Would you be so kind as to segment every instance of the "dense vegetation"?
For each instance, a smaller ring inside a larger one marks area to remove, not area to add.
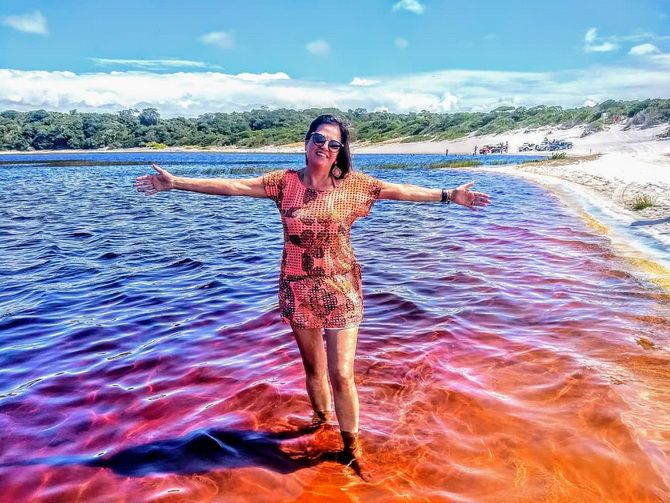
[[[399,114],[358,109],[345,112],[333,109],[273,110],[263,108],[247,112],[209,113],[193,118],[178,118],[163,119],[155,108],[123,110],[117,113],[83,113],[73,110],[68,113],[50,112],[43,110],[26,112],[8,111],[0,112],[0,150],[84,149],[177,146],[219,146],[234,145],[248,147],[287,144],[301,141],[310,121],[320,113],[332,113],[340,116],[352,124],[356,141],[377,142],[388,140],[413,141],[432,139],[453,139],[472,133],[478,134],[499,133],[514,129],[545,126],[566,127],[584,125],[586,134],[600,130],[607,124],[622,122],[627,125],[644,127],[670,122],[670,99],[649,99],[641,101],[621,101],[609,100],[593,107],[566,109],[557,106],[515,107],[503,106],[489,112],[472,113],[468,112],[442,114],[426,112]]]

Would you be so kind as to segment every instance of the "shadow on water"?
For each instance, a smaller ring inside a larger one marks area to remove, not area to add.
[[[286,474],[305,468],[315,466],[325,461],[336,461],[339,451],[325,450],[307,455],[289,453],[281,449],[281,441],[292,439],[315,432],[315,427],[306,426],[293,430],[278,432],[267,432],[248,430],[197,430],[179,438],[159,441],[128,448],[106,457],[97,458],[65,456],[33,459],[15,463],[7,463],[0,466],[23,466],[44,464],[52,466],[82,465],[92,467],[110,468],[117,475],[129,477],[141,477],[153,474],[200,474],[219,469],[228,469],[248,467],[259,467]]]

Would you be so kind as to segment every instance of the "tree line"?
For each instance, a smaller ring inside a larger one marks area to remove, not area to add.
[[[365,110],[309,109],[301,110],[261,108],[245,112],[207,113],[194,118],[162,118],[156,108],[122,110],[116,113],[82,113],[75,110],[66,113],[41,110],[21,112],[11,110],[0,112],[0,150],[21,150],[127,148],[150,146],[227,146],[256,147],[301,142],[311,120],[319,114],[328,113],[340,116],[352,126],[355,141],[378,142],[389,140],[412,141],[454,139],[473,133],[478,134],[501,133],[516,129],[531,129],[543,126],[562,127],[584,126],[584,134],[597,131],[609,124],[623,123],[627,126],[647,127],[670,122],[670,99],[648,99],[635,101],[608,100],[594,106],[565,109],[559,106],[512,107],[502,106],[488,112],[431,113],[427,111],[403,114]]]

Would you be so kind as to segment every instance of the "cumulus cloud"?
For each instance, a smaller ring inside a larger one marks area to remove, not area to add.
[[[417,0],[401,0],[394,4],[392,8],[393,11],[404,10],[411,12],[415,14],[423,14],[425,7]]]
[[[600,41],[600,43],[596,43],[599,39],[597,35],[597,28],[590,28],[586,33],[584,39],[584,52],[610,52],[614,51],[618,49],[618,45],[611,41]]]
[[[223,31],[218,31],[216,32],[212,32],[202,35],[199,39],[201,42],[207,45],[211,45],[227,49],[232,49],[235,45],[234,37],[232,33]]]
[[[201,61],[184,60],[175,58],[154,60],[129,59],[88,58],[97,65],[102,66],[126,66],[149,70],[154,70],[174,68],[180,67],[184,68],[188,67],[193,68],[212,68],[213,66]]]
[[[28,71],[0,69],[0,109],[28,110],[41,109],[67,111],[75,108],[81,111],[113,112],[122,109],[152,106],[158,108],[163,116],[195,116],[203,113],[241,111],[260,107],[301,109],[317,107],[335,107],[343,110],[361,108],[405,113],[426,110],[437,112],[472,111],[487,111],[504,104],[529,107],[542,104],[572,107],[595,103],[610,99],[643,99],[651,97],[667,97],[670,86],[670,53],[648,54],[636,61],[634,66],[603,65],[593,68],[555,72],[527,72],[463,70],[451,70],[390,76],[360,76],[347,83],[292,79],[285,73],[257,73],[227,74],[219,72],[193,72],[155,73],[138,71],[79,74],[68,72]]]
[[[629,54],[632,55],[639,56],[651,54],[656,54],[661,52],[655,45],[648,43],[637,45],[630,49]]]
[[[397,47],[402,49],[407,48],[409,44],[407,40],[403,38],[399,37],[395,39],[394,44]]]
[[[46,19],[38,9],[33,12],[21,15],[7,16],[2,19],[2,24],[23,32],[42,35],[48,35],[47,23]]]
[[[310,53],[314,55],[321,56],[330,54],[331,50],[330,45],[326,41],[322,39],[317,39],[319,40],[312,41],[306,44],[306,48]]]

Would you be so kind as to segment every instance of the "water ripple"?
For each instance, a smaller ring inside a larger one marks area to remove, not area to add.
[[[7,501],[98,500],[111,491],[123,502],[171,497],[200,500],[221,498],[285,501],[347,495],[350,499],[482,501],[663,501],[670,489],[670,296],[637,279],[613,251],[607,238],[591,230],[550,194],[533,185],[493,173],[477,173],[477,187],[494,195],[496,204],[477,214],[448,205],[377,202],[370,217],[356,223],[352,235],[364,275],[365,319],[360,332],[356,365],[363,436],[372,463],[381,470],[385,483],[366,487],[328,455],[340,447],[334,429],[308,436],[294,433],[310,414],[300,356],[288,328],[279,322],[276,294],[283,228],[270,201],[177,193],[147,198],[132,191],[132,180],[156,160],[182,176],[249,176],[280,167],[300,167],[301,155],[153,154],[85,154],[71,164],[65,155],[35,157],[37,164],[3,164],[0,191],[8,203],[0,205],[0,428],[8,439],[0,455],[0,486]],[[467,183],[473,175],[456,170],[422,169],[438,156],[369,156],[355,156],[356,165],[385,180],[439,187]],[[374,165],[409,162],[408,169],[375,170]]]

